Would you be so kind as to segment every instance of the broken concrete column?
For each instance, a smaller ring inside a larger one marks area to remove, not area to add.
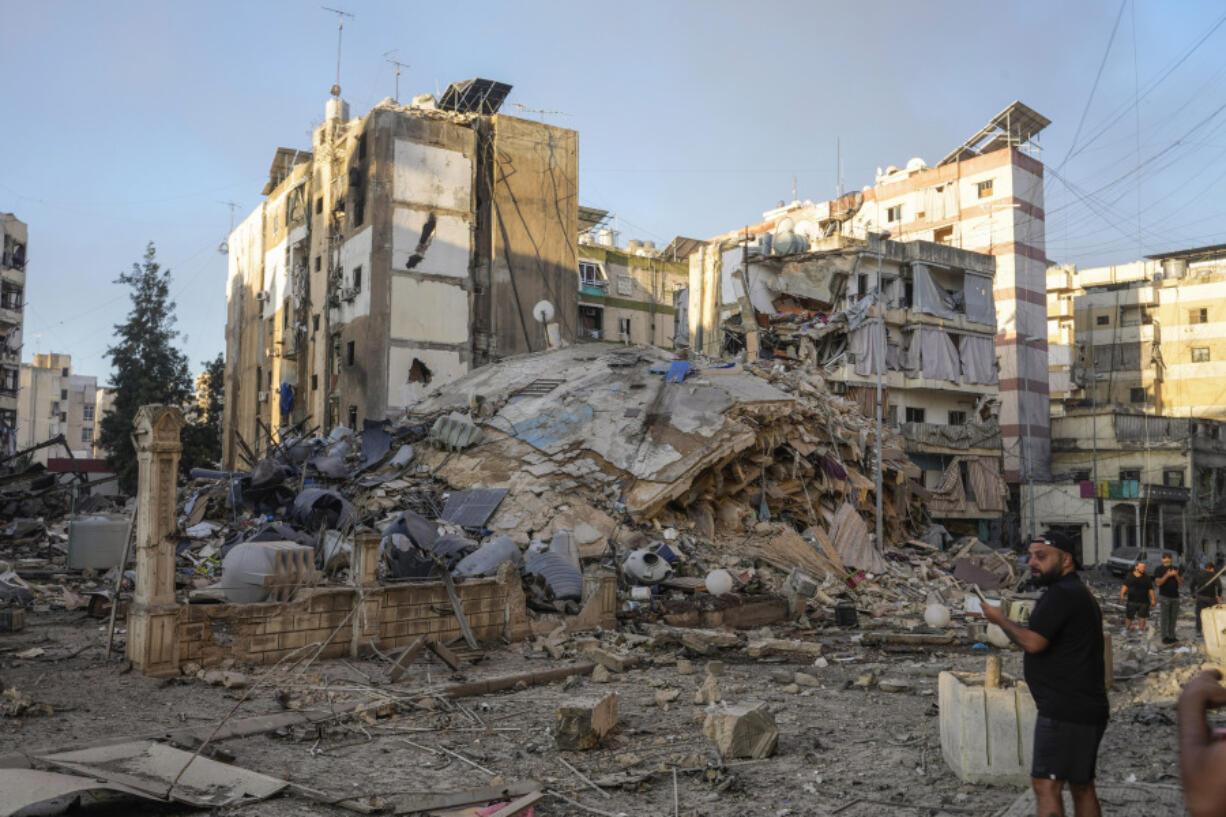
[[[170,676],[179,674],[177,626],[178,610],[174,595],[175,544],[171,537],[176,529],[178,465],[182,448],[180,433],[185,420],[180,409],[172,406],[146,405],[140,408],[133,423],[138,465],[135,530],[136,572],[134,598],[128,613],[127,657],[136,669],[148,675]]]
[[[1002,783],[1027,784],[1030,780],[1034,728],[1037,712],[1032,698],[1025,683],[988,672],[984,676],[943,671],[939,677],[940,734],[943,755],[948,765],[962,781],[975,783]],[[998,686],[991,688],[984,686],[984,680],[995,680]]]
[[[1206,652],[1210,658],[1220,662],[1226,659],[1226,605],[1215,605],[1204,609],[1200,612],[1203,636]]]
[[[586,750],[595,748],[616,725],[618,717],[618,694],[610,693],[600,699],[593,698],[572,700],[558,707],[555,729],[555,737],[557,748],[565,750]]]
[[[762,759],[775,753],[777,747],[779,732],[773,718],[762,703],[755,706],[728,706],[708,714],[703,726],[703,734],[712,741],[723,759],[738,758]]]

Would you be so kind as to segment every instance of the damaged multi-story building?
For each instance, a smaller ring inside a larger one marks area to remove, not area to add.
[[[18,417],[18,394],[20,386],[20,374],[28,234],[27,225],[10,213],[0,213],[0,236],[2,240],[0,251],[0,453],[9,454],[16,452]]]
[[[678,249],[675,242],[663,250],[657,249],[653,241],[629,240],[624,248],[618,245],[616,231],[601,225],[608,215],[606,211],[581,208],[581,226],[588,227],[579,234],[579,290],[577,335],[582,339],[604,339],[669,348],[673,346],[679,301],[688,281],[689,272],[687,248]]]
[[[96,377],[74,373],[70,354],[34,354],[32,364],[21,364],[17,443],[20,449],[32,448],[60,435],[64,436],[64,446],[42,448],[31,453],[32,460],[46,465],[51,458],[63,457],[66,451],[71,457],[89,459],[95,456],[96,432],[102,416],[98,409],[99,392]]]
[[[854,401],[870,419],[878,413],[878,393],[883,424],[902,433],[915,475],[930,493],[927,503],[933,518],[953,534],[971,534],[986,542],[1000,542],[1008,490],[1003,476],[993,291],[994,257],[925,241],[898,242],[874,234],[863,240],[834,235],[812,242],[787,237],[786,230],[733,244],[700,246],[691,257],[691,292],[700,289],[699,309],[711,315],[722,297],[732,298],[737,311],[723,321],[720,350],[727,355],[744,351],[749,359],[767,357],[812,370],[834,392]]]
[[[1046,260],[1043,200],[1043,166],[1039,158],[1038,136],[1050,121],[1020,102],[1013,102],[965,142],[931,167],[919,157],[877,173],[874,185],[824,202],[796,201],[765,213],[763,221],[745,229],[752,237],[767,235],[798,247],[817,246],[822,239],[839,236],[864,240],[870,233],[885,233],[898,242],[926,241],[993,256],[996,261],[992,292],[995,311],[994,342],[1000,369],[999,397],[1005,473],[1010,483],[1018,484],[1028,477],[1046,479],[1050,464],[1048,393]],[[729,279],[720,298],[703,300],[702,290],[690,284],[687,322],[692,341],[703,352],[717,353],[723,337],[718,328],[725,316],[737,310]],[[714,241],[735,242],[743,230],[734,230]]]
[[[414,402],[432,384],[449,381],[482,364],[510,355],[536,351],[573,339],[577,315],[577,132],[497,113],[511,86],[481,79],[451,84],[439,98],[422,94],[406,107],[388,99],[356,119],[335,88],[310,150],[277,149],[262,202],[230,235],[223,456],[231,466],[241,443],[258,449],[284,425],[330,428],[385,419]]]

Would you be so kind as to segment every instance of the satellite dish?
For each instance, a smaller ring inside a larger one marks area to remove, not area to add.
[[[553,319],[555,312],[553,304],[547,300],[541,300],[536,303],[533,308],[532,313],[535,319],[541,323],[547,323]]]

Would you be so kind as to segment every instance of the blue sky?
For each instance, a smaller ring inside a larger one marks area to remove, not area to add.
[[[513,83],[509,104],[555,111],[544,119],[580,131],[580,202],[615,211],[623,238],[707,237],[753,221],[797,187],[801,198],[826,199],[836,191],[836,140],[841,143],[847,189],[869,185],[877,167],[943,156],[1016,98],[1053,120],[1044,134],[1048,257],[1087,266],[1122,262],[1144,253],[1226,241],[1226,152],[1226,24],[1186,55],[1224,16],[1221,4],[1153,0],[999,3],[966,2],[878,3],[573,2],[443,3],[331,0],[357,15],[345,25],[341,86],[355,116],[393,93],[393,69],[384,52],[410,65],[401,76],[401,99],[477,75]],[[335,75],[336,19],[311,2],[0,2],[0,70],[6,91],[0,118],[0,211],[12,211],[31,226],[24,359],[41,350],[71,353],[76,372],[108,378],[105,349],[128,308],[126,290],[112,282],[153,240],[174,277],[182,344],[194,368],[223,349],[225,258],[216,251],[229,229],[228,201],[238,202],[238,219],[256,205],[276,146],[308,147]]]

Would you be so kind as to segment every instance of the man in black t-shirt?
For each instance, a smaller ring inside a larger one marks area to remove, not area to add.
[[[1202,611],[1207,608],[1221,603],[1221,580],[1217,575],[1216,563],[1211,558],[1205,564],[1203,569],[1194,573],[1191,580],[1191,591],[1195,600],[1195,619],[1196,631],[1198,635],[1202,634]]]
[[[1031,777],[1040,816],[1063,815],[1062,788],[1068,782],[1078,817],[1102,815],[1094,784],[1097,753],[1109,715],[1105,683],[1104,642],[1101,611],[1092,593],[1079,578],[1071,541],[1045,538],[1031,542],[1029,564],[1034,582],[1047,588],[1035,606],[1026,627],[1009,620],[999,608],[984,604],[984,617],[1001,627],[1011,640],[1024,649],[1024,676],[1037,707]]]
[[[1138,562],[1131,573],[1124,580],[1120,593],[1120,599],[1125,605],[1125,631],[1132,629],[1132,620],[1137,619],[1137,629],[1144,634],[1150,607],[1156,604],[1153,579],[1145,574],[1146,566],[1144,562]]]
[[[1176,624],[1179,607],[1179,586],[1185,583],[1179,569],[1173,565],[1173,557],[1169,554],[1163,554],[1162,563],[1156,570],[1154,576],[1158,591],[1161,619],[1161,635],[1163,644],[1176,644]]]

